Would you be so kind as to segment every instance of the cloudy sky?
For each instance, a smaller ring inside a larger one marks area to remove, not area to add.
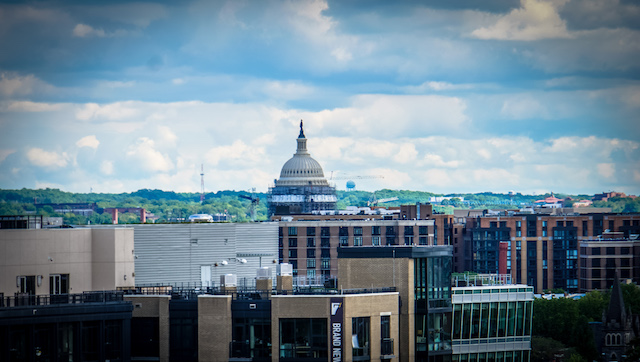
[[[618,0],[358,1],[238,1],[148,2],[19,2],[0,6],[0,189],[53,187],[75,192],[128,192],[143,188],[196,192],[200,190],[200,166],[204,165],[206,191],[267,189],[295,151],[299,120],[304,119],[309,151],[342,190],[347,177],[380,176],[385,178],[356,179],[359,190],[388,188],[441,192],[595,193],[612,190],[640,194],[640,5],[634,1]]]

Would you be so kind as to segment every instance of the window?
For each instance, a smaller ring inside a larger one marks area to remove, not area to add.
[[[490,228],[496,228],[497,226],[497,222],[493,221],[491,222],[490,223]]]
[[[556,221],[556,226],[559,227],[563,227],[564,225],[564,221]]]
[[[330,238],[326,237],[322,237],[324,238],[321,238],[321,246],[322,248],[326,248],[330,247]]]
[[[307,247],[313,247],[317,246],[315,244],[315,238],[313,237],[308,237],[307,240]]]
[[[279,350],[280,358],[319,358],[328,359],[328,345],[327,320],[323,318],[301,318],[299,319],[280,319],[279,324],[280,333]]]
[[[307,227],[307,236],[315,236],[316,234],[316,228],[314,227]]]
[[[593,259],[592,260],[592,267],[600,267],[601,265],[601,259],[599,258],[595,258]]]
[[[589,235],[588,230],[588,221],[584,220],[582,222],[582,234],[583,236],[587,236]]]
[[[363,233],[362,227],[354,227],[353,230],[353,234],[357,236],[361,236]]]
[[[321,236],[328,237],[330,236],[330,228],[328,227],[321,227]]]
[[[288,235],[291,236],[297,236],[297,227],[288,227]]]
[[[396,231],[394,227],[392,226],[387,226],[386,229],[386,233],[384,234],[389,235],[396,235]]]
[[[347,227],[340,227],[339,230],[339,236],[349,236],[349,228]]]
[[[419,245],[428,245],[427,237],[423,236],[420,236],[419,239]]]
[[[321,249],[321,257],[324,258],[330,258],[330,249]]]
[[[323,258],[321,261],[321,266],[322,270],[330,270],[330,259],[328,258]]]
[[[407,235],[414,235],[414,233],[413,226],[405,226],[404,229],[404,234]]]
[[[523,222],[520,221],[516,221],[516,227],[519,228],[521,227],[521,223]]]
[[[307,268],[315,268],[316,266],[316,259],[307,259]]]
[[[356,246],[362,246],[363,244],[363,237],[361,236],[354,236],[354,241],[353,245]]]
[[[542,231],[542,235],[543,237],[547,237],[548,236],[547,231],[548,230],[544,229]]]
[[[419,234],[422,235],[428,235],[428,227],[426,226],[419,226]]]
[[[288,242],[289,247],[297,247],[297,238],[290,238],[289,237]]]
[[[316,270],[314,269],[309,269],[311,270],[307,270],[307,277],[310,278],[315,278],[316,276]],[[313,266],[315,269],[315,259],[314,262],[314,266]]]
[[[413,245],[413,236],[405,236],[405,240],[404,244],[407,245]]]
[[[380,230],[380,226],[372,226],[372,235],[379,235],[381,234]]]
[[[615,255],[615,248],[613,247],[607,247],[606,250],[606,255]]]
[[[370,355],[370,317],[357,317],[352,319],[352,349],[353,357],[364,357]]]
[[[592,248],[592,255],[601,255],[601,251],[599,247],[596,247]]]
[[[542,221],[542,227],[545,228],[547,227],[547,221],[545,220],[546,221]]]
[[[297,250],[295,249],[290,249],[289,252],[289,258],[297,258]]]
[[[69,274],[54,274],[50,276],[50,294],[54,295],[57,294],[69,294]]]
[[[348,240],[349,239],[348,236],[341,236],[339,237],[340,242],[340,246],[347,246],[349,245]]]
[[[372,236],[372,245],[375,246],[379,246],[380,244],[380,236]]]
[[[307,258],[315,258],[315,254],[316,250],[314,249],[307,249]]]
[[[381,321],[380,327],[381,347],[381,355],[393,355],[394,353],[393,339],[391,339],[390,328],[390,315],[384,315],[380,317]]]
[[[516,237],[521,237],[522,235],[522,234],[521,230],[517,230],[516,233]]]

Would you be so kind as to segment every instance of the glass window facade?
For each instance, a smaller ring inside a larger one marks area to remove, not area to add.
[[[438,256],[440,257],[414,258],[415,303],[416,359],[426,359],[431,356],[451,353],[451,328],[450,324],[451,316],[451,286],[450,288],[452,256]]]
[[[326,361],[328,357],[328,347],[327,320],[323,318],[304,318],[302,319],[280,319],[279,323],[280,335],[279,348],[281,361],[291,360],[303,358],[311,361],[315,359]]]

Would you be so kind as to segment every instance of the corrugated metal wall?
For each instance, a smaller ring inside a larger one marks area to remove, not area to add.
[[[259,255],[263,255],[261,265],[276,268],[272,261],[278,257],[278,222],[240,224],[232,223],[158,224],[148,224],[134,225],[135,261],[136,285],[175,283],[184,283],[199,284],[201,280],[201,266],[211,266],[212,280],[217,286],[221,274],[236,274],[239,281],[243,278],[254,279],[260,262]],[[236,258],[248,260],[246,264],[239,263]],[[227,265],[223,265],[222,260],[227,261]]]

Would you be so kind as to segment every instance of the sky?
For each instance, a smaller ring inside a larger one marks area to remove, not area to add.
[[[338,188],[344,191],[346,180],[354,179],[357,189],[371,191],[383,188],[441,193],[498,192],[591,194],[609,191],[640,195],[640,3],[628,0],[344,1],[241,1],[131,2],[127,1],[2,2],[0,11],[0,189],[55,188],[72,192],[118,193],[146,189],[199,193],[203,167],[205,191],[256,189],[264,193],[279,175],[281,167],[295,152],[300,120],[304,121],[309,150]]]

